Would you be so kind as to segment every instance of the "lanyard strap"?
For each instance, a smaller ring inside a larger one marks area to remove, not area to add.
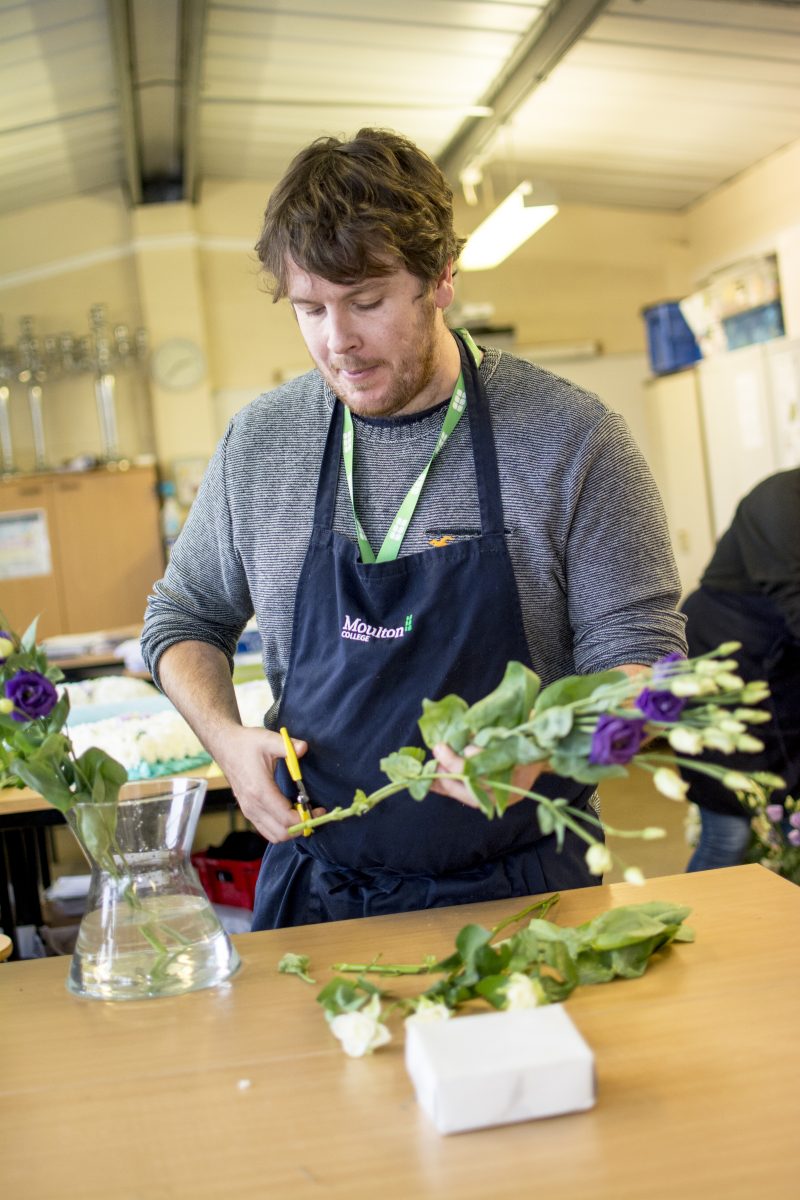
[[[370,564],[394,561],[398,556],[404,536],[413,516],[424,484],[433,461],[444,447],[455,429],[466,407],[466,392],[463,373],[461,369],[455,385],[438,439],[430,459],[407,493],[386,535],[376,557],[357,515],[354,493],[354,431],[351,411],[345,407],[342,440],[342,455],[362,562]],[[459,328],[456,332],[462,337],[477,366],[481,360],[481,352],[467,331]]]

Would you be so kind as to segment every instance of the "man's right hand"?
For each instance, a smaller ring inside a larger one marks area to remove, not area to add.
[[[217,744],[215,758],[236,797],[243,814],[270,843],[279,843],[292,839],[287,829],[301,820],[297,813],[275,782],[274,773],[277,760],[285,757],[285,748],[280,734],[265,729],[233,726],[225,730],[224,747]],[[297,757],[302,758],[308,748],[306,742],[292,738]],[[326,809],[316,807],[312,812],[313,817],[323,815]]]

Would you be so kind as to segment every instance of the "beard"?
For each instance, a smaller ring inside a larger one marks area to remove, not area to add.
[[[370,380],[360,387],[358,382],[343,382],[335,370],[322,369],[322,373],[336,396],[357,416],[376,418],[388,418],[402,413],[425,391],[435,376],[438,364],[437,342],[436,307],[432,294],[427,293],[420,297],[411,349],[394,364],[385,360],[361,360],[357,358],[344,358],[337,364],[339,368],[352,371],[376,366],[391,372],[387,385],[379,396],[369,396],[376,385]],[[437,403],[444,397],[431,397],[430,405]],[[359,396],[359,391],[365,393],[362,400]]]

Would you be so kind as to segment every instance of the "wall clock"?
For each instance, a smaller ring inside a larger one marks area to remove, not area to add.
[[[185,338],[173,338],[164,342],[153,351],[151,358],[151,373],[155,382],[165,389],[178,391],[193,388],[203,381],[206,374],[206,363],[202,350],[195,342]]]

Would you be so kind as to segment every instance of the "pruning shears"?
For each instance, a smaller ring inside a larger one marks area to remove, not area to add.
[[[302,779],[302,774],[297,756],[288,731],[286,727],[281,727],[280,732],[286,751],[286,763],[289,774],[297,789],[297,797],[294,807],[303,823],[310,820],[312,816],[310,799]],[[303,837],[311,836],[313,829],[304,828]]]

